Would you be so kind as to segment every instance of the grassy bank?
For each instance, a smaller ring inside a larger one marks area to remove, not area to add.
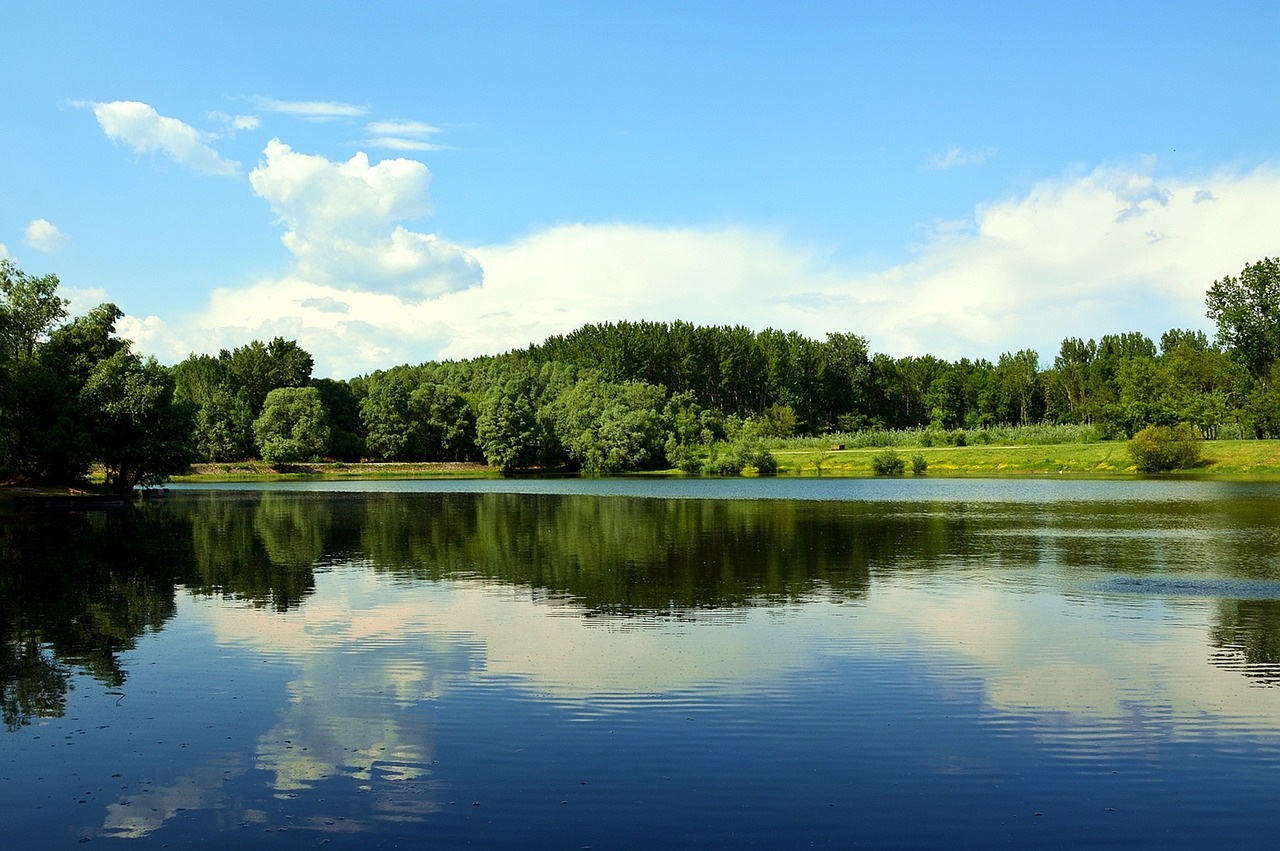
[[[497,478],[498,472],[483,463],[459,462],[323,462],[289,465],[282,465],[279,469],[261,461],[195,464],[188,474],[171,477],[173,482],[191,482],[284,481],[314,479],[345,480],[377,480],[443,478]]]
[[[1061,475],[1127,478],[1139,476],[1123,441],[1039,445],[899,447],[894,450],[906,461],[907,476],[911,475],[911,456],[920,454],[928,464],[925,475],[935,477],[995,477]],[[312,463],[276,468],[261,461],[194,465],[188,474],[173,477],[172,481],[186,483],[219,482],[258,482],[312,480],[375,480],[451,478],[499,478],[499,472],[481,463],[444,462]],[[1205,442],[1202,462],[1194,468],[1167,475],[1280,480],[1280,440],[1222,440]],[[835,449],[811,448],[774,448],[781,477],[871,477],[873,457],[885,451],[884,447]],[[6,482],[0,484],[0,501],[13,497],[78,496],[91,500],[103,494],[92,484],[73,487]],[[656,474],[684,475],[673,470]]]
[[[1096,476],[1135,476],[1137,471],[1123,441],[1047,445],[908,447],[895,449],[906,462],[909,476],[911,456],[922,455],[928,464],[926,476],[995,476],[1073,474]],[[1170,475],[1203,475],[1280,477],[1280,440],[1218,440],[1204,443],[1202,463],[1193,468]],[[881,448],[856,448],[843,450],[787,449],[773,450],[779,462],[779,475],[798,476],[872,476],[872,458],[885,450]]]

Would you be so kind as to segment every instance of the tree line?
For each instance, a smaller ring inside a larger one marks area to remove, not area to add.
[[[1280,260],[1265,258],[1209,286],[1206,313],[1218,325],[1215,340],[1200,331],[1171,329],[1156,342],[1138,331],[1064,340],[1051,365],[1031,349],[1004,353],[996,361],[873,354],[865,337],[841,332],[816,340],[791,331],[644,321],[590,324],[523,349],[473,359],[398,366],[345,380],[312,378],[313,357],[292,340],[258,341],[215,355],[193,355],[171,368],[141,357],[114,331],[121,312],[109,303],[69,321],[56,276],[29,277],[8,260],[0,261],[0,466],[12,474],[60,480],[83,478],[93,465],[101,466],[109,486],[125,489],[157,482],[193,461],[264,460],[279,465],[312,460],[483,461],[508,473],[529,468],[558,468],[590,474],[677,467],[692,473],[734,474],[749,466],[767,474],[777,467],[766,447],[769,439],[876,429],[928,429],[938,434],[1010,425],[1085,424],[1103,438],[1131,437],[1146,426],[1188,426],[1204,437],[1280,437],[1280,387],[1272,380],[1280,353]]]

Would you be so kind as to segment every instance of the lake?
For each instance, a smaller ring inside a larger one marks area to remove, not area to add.
[[[5,730],[0,732],[0,829],[13,848],[78,846],[335,848],[520,847],[1157,847],[1258,846],[1280,833],[1280,485],[1248,482],[913,479],[559,480],[337,482],[177,487],[133,510],[71,511],[62,506],[0,515],[0,672]]]

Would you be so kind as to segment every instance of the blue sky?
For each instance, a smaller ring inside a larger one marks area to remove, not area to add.
[[[14,3],[1,10],[0,90],[6,107],[0,138],[0,248],[31,273],[57,272],[77,311],[111,299],[127,313],[120,330],[164,362],[276,335],[297,339],[317,357],[317,374],[346,377],[397,363],[502,352],[590,322],[647,319],[864,334],[877,352],[996,358],[1001,352],[1034,347],[1049,361],[1065,336],[1206,327],[1202,295],[1212,280],[1280,250],[1280,71],[1280,3],[1180,3],[510,3]]]

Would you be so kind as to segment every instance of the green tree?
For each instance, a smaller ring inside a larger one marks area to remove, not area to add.
[[[288,387],[273,389],[266,398],[261,415],[254,421],[253,429],[263,460],[276,464],[318,459],[327,452],[330,430],[328,415],[322,403],[319,391],[313,387]]]
[[[1213,283],[1206,294],[1207,316],[1217,323],[1217,342],[1226,348],[1244,364],[1254,379],[1264,383],[1268,380],[1272,366],[1280,356],[1280,259],[1267,258],[1252,264],[1246,264],[1239,277],[1227,276]]]
[[[416,386],[416,377],[410,375],[403,367],[375,373],[369,378],[366,394],[360,403],[361,419],[366,435],[366,446],[375,456],[388,460],[403,460],[422,457],[421,439],[410,409],[410,397]]]
[[[88,415],[95,456],[102,464],[107,487],[126,492],[139,485],[148,486],[160,484],[173,474],[185,470],[192,457],[190,438],[192,428],[190,409],[174,401],[173,380],[169,372],[152,358],[144,360],[124,348],[97,364],[79,396]]]
[[[538,419],[538,389],[527,369],[516,367],[502,372],[491,386],[483,399],[477,419],[477,446],[489,464],[502,470],[504,474],[531,467],[538,463],[542,456],[543,429]]]
[[[558,440],[570,457],[588,475],[600,475],[655,466],[665,458],[663,443],[666,434],[661,415],[665,402],[663,389],[643,382],[614,383],[601,380],[596,372],[588,372],[573,386],[559,395],[554,405],[554,426]]]
[[[408,400],[409,413],[417,425],[419,447],[423,457],[429,460],[460,461],[469,459],[475,456],[476,415],[464,397],[441,384],[428,381],[413,391]]]
[[[310,385],[317,389],[329,418],[331,430],[329,452],[333,457],[344,460],[357,460],[366,453],[366,445],[362,433],[360,402],[349,382],[325,378],[312,380]]]
[[[36,344],[59,322],[67,316],[67,301],[56,294],[59,283],[57,276],[52,274],[37,277],[26,274],[9,258],[0,258],[0,360],[30,358],[34,356]]]
[[[1015,354],[1005,353],[1001,355],[996,366],[996,374],[1001,394],[1003,421],[1023,425],[1030,424],[1042,407],[1043,398],[1039,392],[1038,354],[1033,350],[1021,350]]]
[[[175,392],[180,400],[191,402],[195,407],[195,442],[200,458],[219,461],[243,460],[254,456],[257,448],[252,425],[260,414],[268,394],[276,388],[309,386],[313,358],[295,342],[276,337],[269,344],[256,341],[230,351],[224,350],[216,357],[193,354],[175,368]]]
[[[784,438],[792,436],[796,432],[797,424],[797,416],[791,405],[774,403],[765,409],[761,426],[761,432],[766,436]]]

